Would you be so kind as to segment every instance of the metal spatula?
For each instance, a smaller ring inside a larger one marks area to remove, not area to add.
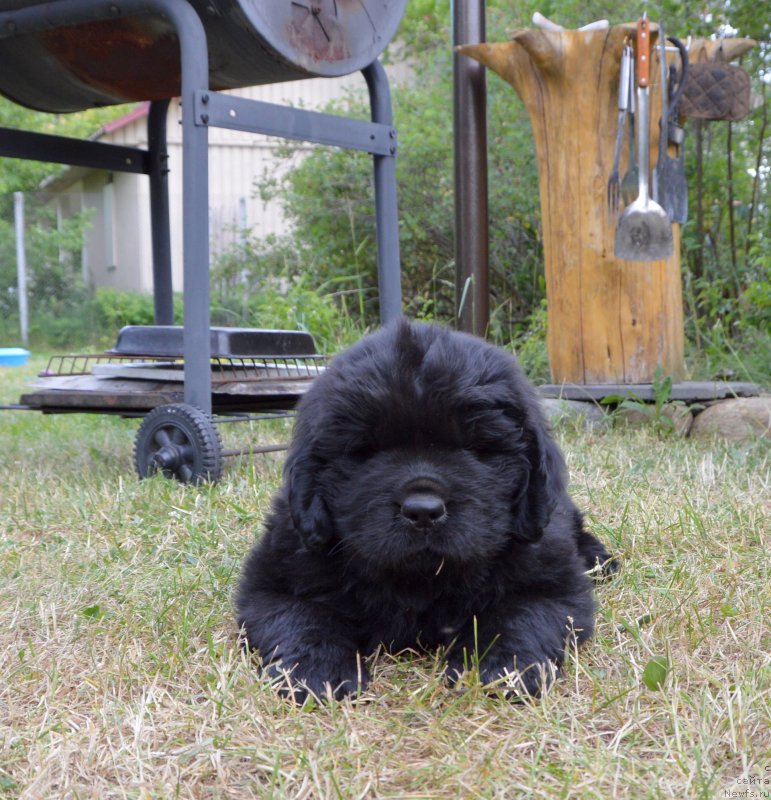
[[[617,258],[640,261],[653,261],[665,259],[673,254],[673,237],[671,223],[664,209],[650,198],[648,188],[649,170],[649,99],[650,47],[650,22],[645,14],[637,23],[636,61],[637,65],[637,143],[639,171],[638,188],[638,197],[623,211],[616,230],[614,252]]]
[[[668,40],[679,49],[681,65],[679,80],[674,88],[674,81],[671,81],[669,94],[670,102],[668,115],[669,119],[667,137],[669,144],[677,144],[677,155],[674,159],[667,156],[669,162],[667,179],[664,183],[664,193],[660,202],[667,212],[673,222],[684,224],[688,218],[688,190],[684,164],[685,132],[678,124],[678,102],[688,76],[688,53],[686,48],[680,40],[670,36]]]
[[[668,71],[666,59],[666,40],[663,21],[659,25],[659,42],[660,54],[662,110],[658,155],[657,161],[653,176],[653,197],[663,208],[672,222],[684,223],[687,219],[687,188],[682,157],[683,146],[681,141],[678,151],[678,157],[674,158],[668,154],[670,128],[673,120],[676,124],[676,108],[683,85],[682,80],[677,91],[673,93],[668,92]],[[683,47],[683,63],[687,64],[687,53]]]

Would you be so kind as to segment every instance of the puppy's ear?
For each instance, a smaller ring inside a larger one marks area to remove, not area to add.
[[[543,530],[548,523],[560,497],[566,491],[566,467],[562,456],[557,446],[551,438],[545,424],[538,418],[526,434],[528,441],[525,452],[529,467],[528,477],[519,488],[513,503],[514,521],[513,537],[522,542],[534,542],[541,538]]]
[[[330,513],[318,487],[317,478],[322,466],[308,451],[302,449],[289,454],[285,468],[285,480],[291,519],[304,544],[310,549],[320,550],[331,541],[334,535],[334,529]]]

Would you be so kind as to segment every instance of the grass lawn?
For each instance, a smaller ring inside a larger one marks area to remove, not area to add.
[[[571,468],[573,495],[587,513],[590,527],[624,560],[621,574],[598,588],[599,610],[596,638],[568,660],[567,677],[543,698],[528,704],[512,704],[489,697],[472,679],[462,694],[443,685],[439,657],[414,654],[374,661],[372,688],[358,701],[300,710],[277,698],[237,646],[231,599],[241,560],[255,537],[280,476],[281,454],[230,464],[220,485],[195,489],[159,479],[138,482],[131,461],[136,422],[100,416],[45,416],[35,412],[1,411],[0,427],[0,798],[635,798],[771,797],[771,625],[768,523],[771,497],[768,444],[759,441],[744,445],[659,438],[651,430],[556,431]],[[43,361],[35,360],[26,368],[0,368],[0,402],[14,402]],[[229,435],[245,440],[287,434],[274,429],[233,425]]]

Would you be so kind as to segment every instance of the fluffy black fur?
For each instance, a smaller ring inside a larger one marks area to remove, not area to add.
[[[368,678],[362,659],[381,645],[394,652],[407,648],[447,648],[447,676],[454,681],[478,654],[481,679],[486,683],[501,679],[535,695],[562,661],[567,639],[583,642],[592,634],[594,606],[589,570],[598,564],[613,568],[614,563],[602,544],[583,529],[580,513],[567,495],[564,462],[543,421],[536,396],[512,356],[478,339],[432,326],[399,322],[370,335],[334,359],[300,404],[282,488],[275,501],[264,532],[245,562],[235,602],[247,645],[260,651],[268,672],[300,701],[310,694],[341,697],[366,685]]]

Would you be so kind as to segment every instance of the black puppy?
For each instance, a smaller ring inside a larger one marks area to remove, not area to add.
[[[483,683],[498,681],[536,695],[563,660],[566,640],[584,641],[592,634],[594,603],[588,570],[600,565],[613,569],[615,564],[601,543],[583,529],[581,515],[567,495],[564,462],[544,423],[536,395],[511,355],[476,338],[432,326],[400,322],[374,333],[334,359],[301,401],[282,488],[275,500],[264,534],[246,559],[236,597],[237,614],[249,647],[260,650],[268,672],[300,701],[308,695],[343,697],[366,685],[368,677],[361,660],[381,645],[394,652],[407,648],[446,647],[451,681],[477,661]]]

